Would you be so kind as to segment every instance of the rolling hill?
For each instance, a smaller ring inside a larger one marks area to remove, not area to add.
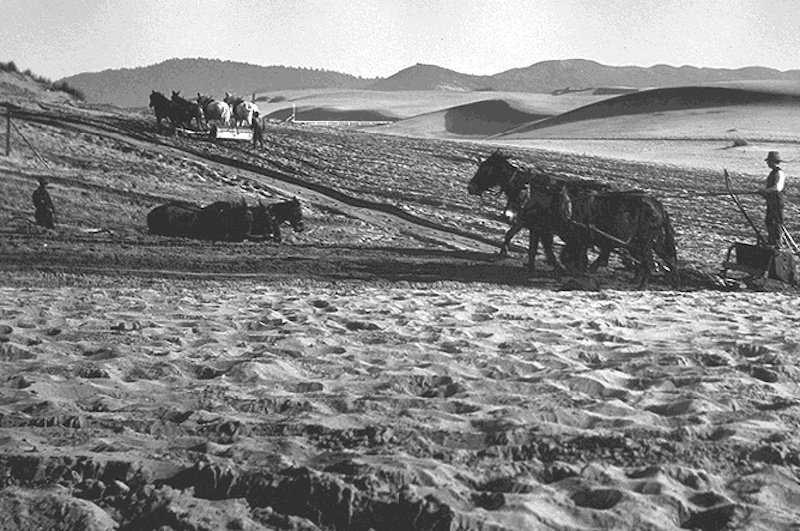
[[[95,103],[109,103],[124,107],[143,107],[147,105],[147,97],[153,89],[168,94],[170,90],[179,90],[186,96],[195,96],[198,91],[221,97],[226,92],[247,95],[254,92],[298,88],[362,88],[374,81],[332,71],[276,66],[267,67],[244,63],[200,58],[194,59],[171,59],[157,64],[139,68],[108,70],[92,73],[84,73],[62,79],[85,93],[88,101]]]
[[[783,72],[763,67],[750,67],[737,69],[701,68],[686,65],[678,67],[666,65],[657,65],[649,67],[627,66],[607,66],[593,61],[578,59],[571,60],[545,61],[537,63],[525,68],[513,69],[492,76],[493,86],[499,90],[531,92],[548,92],[569,87],[597,87],[618,86],[644,88],[702,84],[730,81],[769,80],[788,80],[800,81],[800,69]]]
[[[194,95],[199,91],[222,96],[226,91],[245,95],[264,91],[310,89],[365,89],[379,91],[437,90],[444,91],[487,91],[559,93],[581,90],[599,89],[610,93],[633,89],[761,80],[800,81],[800,70],[781,71],[759,67],[723,69],[660,65],[649,67],[603,65],[597,62],[579,59],[540,62],[524,68],[512,69],[489,76],[470,75],[432,65],[416,64],[384,79],[367,79],[332,71],[274,66],[261,66],[244,63],[206,59],[172,59],[151,66],[80,74],[62,79],[85,93],[88,101],[96,103],[111,103],[123,107],[143,107],[151,90],[180,90],[186,95]]]
[[[433,65],[418,64],[401,71],[385,79],[379,80],[371,84],[370,88],[374,90],[387,90],[391,91],[404,90],[444,90],[467,91],[483,90],[492,87],[492,78],[488,76],[474,76],[460,73]]]

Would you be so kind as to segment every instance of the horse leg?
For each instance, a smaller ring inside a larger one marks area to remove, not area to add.
[[[499,254],[501,256],[508,256],[510,244],[512,240],[521,229],[524,228],[524,224],[516,223],[509,228],[505,236],[504,241],[500,249]]]
[[[563,271],[565,268],[553,251],[553,233],[548,230],[542,230],[540,235],[541,242],[546,256],[547,262],[550,266],[559,271]]]
[[[534,227],[529,227],[529,239],[528,260],[527,267],[530,273],[535,273],[535,259],[538,252],[538,248],[540,237],[538,229]]]
[[[612,248],[610,246],[600,247],[600,253],[596,259],[592,263],[589,267],[589,273],[596,273],[599,268],[607,266],[609,262],[609,259]]]
[[[567,241],[562,249],[561,258],[561,262],[563,270],[569,269],[576,272],[585,273],[587,268],[587,246],[579,242]]]
[[[653,244],[652,240],[650,240],[641,247],[640,256],[638,257],[640,261],[639,273],[637,276],[639,277],[638,288],[640,289],[644,289],[648,286],[654,267],[653,248]]]

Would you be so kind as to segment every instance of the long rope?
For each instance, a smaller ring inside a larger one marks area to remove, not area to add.
[[[12,120],[11,125],[20,136],[26,144],[32,151],[37,158],[41,161],[52,175],[56,177],[56,175],[45,159],[41,156],[35,148],[22,133],[14,122]]]

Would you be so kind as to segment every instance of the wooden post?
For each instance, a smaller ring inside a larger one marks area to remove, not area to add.
[[[10,156],[10,146],[11,124],[11,108],[10,104],[6,104],[6,139],[5,154],[7,157]]]

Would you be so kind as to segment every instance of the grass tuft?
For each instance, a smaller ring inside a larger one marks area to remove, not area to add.
[[[735,138],[732,143],[732,147],[741,147],[748,146],[749,144],[748,140],[744,138]]]

